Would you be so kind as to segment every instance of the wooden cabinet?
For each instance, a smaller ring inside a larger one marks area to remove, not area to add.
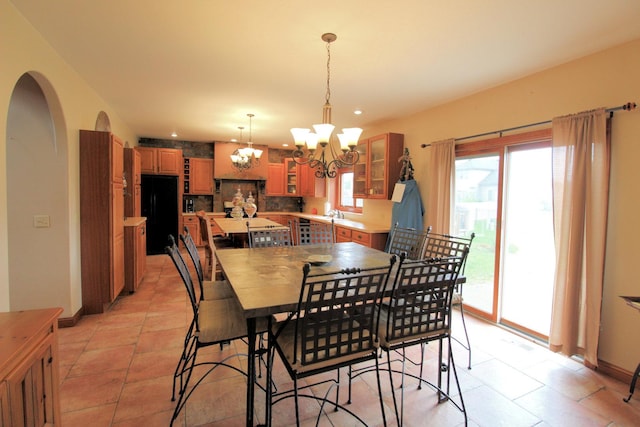
[[[57,349],[57,327],[58,317],[63,311],[58,308],[0,313],[0,328],[3,332],[0,336],[0,420],[3,426],[61,426],[59,395],[59,365]]]
[[[124,154],[122,141],[109,132],[80,130],[80,213],[82,300],[85,314],[103,313],[124,288],[124,191],[122,179],[123,173],[122,167]]]
[[[268,163],[268,171],[266,183],[266,194],[270,196],[283,196],[285,193],[284,163]]]
[[[7,426],[11,425],[10,411],[10,407],[8,394],[7,383],[3,381],[4,382],[0,382],[0,426]]]
[[[141,174],[175,175],[179,176],[182,168],[182,150],[167,148],[143,147],[136,147],[135,149],[141,154]]]
[[[336,238],[336,242],[355,242],[365,246],[381,250],[384,250],[387,241],[388,233],[371,233],[336,225],[335,230]]]
[[[190,194],[197,195],[201,194],[208,195],[213,194],[213,159],[195,158],[184,158],[184,194]]]
[[[134,217],[136,218],[128,218],[125,222],[125,289],[130,293],[136,292],[143,278],[146,267],[146,218]]]
[[[326,197],[326,185],[324,179],[317,179],[314,174],[316,170],[312,170],[308,165],[299,165],[293,159],[289,158],[280,163],[269,163],[268,168],[268,175],[266,185],[266,191],[269,196],[315,197]]]
[[[360,141],[356,148],[360,156],[357,164],[353,166],[354,174],[354,196],[358,198],[381,199],[389,199],[392,194],[394,185],[398,180],[402,164],[397,160],[402,156],[404,147],[402,134],[388,133]]]
[[[187,227],[192,238],[196,246],[202,246],[199,221],[198,217],[193,214],[189,215],[183,215],[183,226],[180,231],[182,233],[185,227]]]
[[[285,196],[299,196],[299,184],[298,173],[299,165],[292,159],[285,159],[284,162]]]
[[[127,186],[125,189],[125,216],[130,217],[141,217],[141,157],[139,152],[132,148],[124,148],[124,175],[127,182]]]
[[[303,197],[326,197],[326,179],[322,178],[317,178],[315,175],[316,169],[311,168],[308,164],[303,165],[299,165],[298,170],[300,185],[300,195]]]

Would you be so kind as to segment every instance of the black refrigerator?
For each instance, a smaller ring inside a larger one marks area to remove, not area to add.
[[[146,232],[147,254],[152,255],[165,253],[164,249],[168,244],[168,237],[171,233],[178,240],[179,216],[178,189],[178,176],[151,175],[142,175],[141,196],[141,204],[142,216],[146,217]]]

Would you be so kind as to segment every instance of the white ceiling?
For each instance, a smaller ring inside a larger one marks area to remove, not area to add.
[[[292,141],[290,127],[307,127],[321,121],[326,88],[327,50],[320,36],[327,31],[337,34],[337,41],[331,44],[331,100],[335,127],[365,127],[374,122],[417,112],[640,37],[640,0],[335,0],[313,1],[291,0],[12,0],[14,5],[76,71],[87,81],[140,137],[168,138],[174,130],[182,141],[226,141],[239,136],[238,126],[245,126],[243,141],[248,140],[248,113],[253,113],[253,142],[274,145]],[[352,115],[355,108],[364,110],[361,116]]]

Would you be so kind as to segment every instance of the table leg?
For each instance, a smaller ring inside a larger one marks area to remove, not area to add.
[[[268,320],[267,339],[267,356],[266,358],[267,362],[266,389],[265,414],[265,423],[266,427],[271,427],[271,403],[273,390],[272,389],[272,365],[273,361],[272,340],[270,331],[272,327],[272,319],[270,315]]]
[[[628,397],[627,398],[623,398],[623,402],[624,401],[628,403],[632,396],[635,390],[636,383],[640,374],[640,365],[639,363],[633,375],[630,385],[630,393]]]
[[[248,345],[247,382],[246,405],[246,427],[253,427],[254,402],[255,384],[256,371],[255,370],[255,356],[256,326],[256,318],[247,318]]]

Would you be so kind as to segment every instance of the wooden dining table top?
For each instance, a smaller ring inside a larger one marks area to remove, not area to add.
[[[251,219],[245,218],[238,219],[232,218],[215,218],[214,221],[226,235],[247,233],[247,228],[246,224],[248,220],[251,227],[271,227],[283,229],[288,228],[276,222],[265,218],[256,217]]]
[[[312,273],[326,273],[353,267],[368,268],[389,266],[391,254],[352,242],[344,242],[324,245],[312,245],[257,248],[226,249],[216,251],[219,264],[226,278],[232,287],[246,317],[259,317],[294,310],[297,305],[303,277],[302,269],[305,263],[319,256],[331,256],[331,261],[317,265],[312,264]]]

